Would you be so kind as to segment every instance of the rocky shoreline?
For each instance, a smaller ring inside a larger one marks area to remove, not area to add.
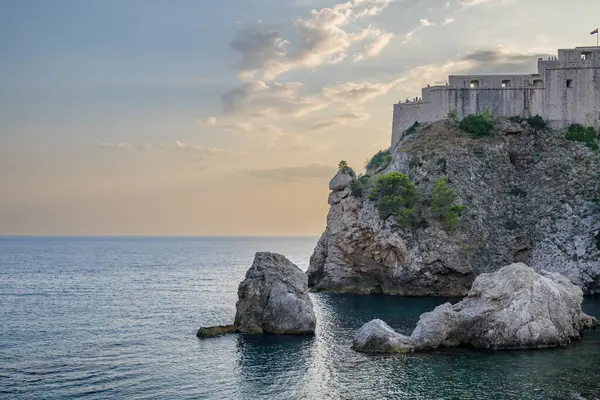
[[[421,315],[414,332],[407,336],[395,331],[382,320],[376,319],[365,324],[355,335],[352,347],[355,351],[370,353],[402,353],[457,346],[499,350],[566,346],[586,329],[596,327],[598,320],[582,312],[583,294],[600,293],[600,155],[580,143],[565,139],[564,133],[547,129],[540,120],[534,119],[499,119],[493,135],[483,138],[466,137],[452,122],[444,121],[413,128],[394,149],[376,154],[367,167],[367,173],[359,176],[343,161],[329,185],[327,227],[316,246],[306,274],[282,255],[259,252],[239,287],[234,324],[199,329],[197,336],[203,338],[232,333],[315,334],[316,319],[309,291],[412,296],[467,296],[455,305],[447,303]]]

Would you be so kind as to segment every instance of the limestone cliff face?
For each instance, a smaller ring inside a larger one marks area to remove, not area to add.
[[[350,180],[336,175],[329,199],[330,208],[326,230],[320,239],[311,258],[308,274],[310,287],[315,291],[325,291],[414,295],[465,295],[476,276],[515,262],[524,262],[536,269],[562,273],[588,293],[600,293],[600,208],[598,204],[600,181],[600,156],[580,143],[565,140],[563,132],[535,130],[527,125],[502,120],[495,136],[481,139],[472,139],[461,134],[455,127],[439,122],[419,128],[415,133],[404,138],[392,151],[392,162],[382,173],[397,171],[405,173],[417,184],[420,205],[419,220],[410,230],[400,227],[392,217],[382,221],[375,205],[366,194],[359,198],[351,195]],[[458,203],[468,207],[461,215],[458,228],[452,231],[445,230],[441,222],[430,213],[431,191],[434,181],[443,176],[448,176],[450,185],[458,195]]]

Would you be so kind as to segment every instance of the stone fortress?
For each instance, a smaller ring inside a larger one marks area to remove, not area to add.
[[[600,46],[558,50],[558,57],[553,56],[546,60],[538,58],[538,74],[484,75],[450,75],[447,84],[442,86],[428,86],[422,89],[422,96],[415,101],[401,102],[394,105],[392,136],[392,147],[401,139],[405,131],[415,123],[432,122],[443,119],[450,111],[456,111],[460,119],[471,114],[479,114],[487,109],[499,116],[520,116],[527,117],[539,115],[545,119],[555,128],[564,128],[574,123],[600,128]]]

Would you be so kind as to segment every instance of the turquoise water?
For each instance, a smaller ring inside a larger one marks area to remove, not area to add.
[[[196,339],[197,326],[231,322],[235,312],[236,290],[256,251],[280,251],[305,270],[316,238],[0,238],[0,399],[93,399],[116,398],[156,399],[588,399],[600,398],[600,331],[592,331],[566,349],[493,353],[462,349],[451,349],[421,354],[372,357],[349,350],[353,333],[365,322],[379,317],[401,332],[410,333],[420,314],[448,299],[426,298],[373,297],[313,294],[318,321],[316,337],[293,337],[232,335],[208,340]],[[589,314],[600,316],[600,300],[589,298],[583,306]]]

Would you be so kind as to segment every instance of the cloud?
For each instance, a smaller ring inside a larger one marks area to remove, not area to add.
[[[447,25],[452,23],[456,21],[455,20],[453,17],[447,17],[442,24],[443,25]]]
[[[331,142],[315,139],[302,134],[296,133],[289,133],[278,127],[273,125],[263,125],[257,129],[255,135],[260,137],[266,141],[267,147],[291,150],[298,151],[302,150],[313,151],[327,151]]]
[[[341,125],[350,123],[361,122],[369,119],[369,115],[363,112],[352,112],[354,113],[349,113],[338,115],[327,120],[318,123],[311,126],[308,130],[314,131],[318,131],[325,130]]]
[[[402,81],[397,79],[396,79],[389,82],[349,82],[326,87],[323,90],[324,97],[329,101],[341,103],[347,106],[364,103],[375,98],[388,93],[392,89],[396,87]]]
[[[420,19],[421,26],[424,27],[434,26],[435,24],[428,20],[429,19],[424,18],[422,19]]]
[[[355,61],[377,56],[391,40],[391,34],[371,26],[361,29],[351,29],[357,20],[377,15],[393,1],[391,0],[352,0],[337,4],[330,8],[323,8],[319,10],[312,10],[307,18],[297,18],[294,22],[294,28],[297,41],[291,49],[293,43],[283,38],[278,26],[259,24],[241,29],[231,43],[231,47],[239,53],[240,57],[235,66],[243,80],[259,79],[268,81],[273,80],[282,73],[301,68],[314,68],[326,64],[335,64],[345,60],[350,52],[354,50],[353,57]],[[361,51],[352,48],[362,42],[369,42]]]
[[[251,77],[257,71],[263,68],[272,67],[287,56],[286,46],[290,43],[283,39],[279,33],[276,26],[266,26],[259,24],[256,26],[244,28],[238,31],[236,37],[231,43],[231,47],[240,54],[239,62],[233,66],[240,71],[245,76]]]
[[[408,32],[404,35],[404,40],[403,42],[404,44],[409,42],[417,32],[425,28],[435,26],[436,24],[432,22],[425,18],[419,20],[420,24],[418,27],[417,27]]]
[[[224,112],[231,115],[240,115],[252,117],[265,117],[275,115],[286,115],[301,116],[323,108],[326,106],[320,99],[302,94],[301,92],[303,85],[297,82],[287,83],[276,83],[268,84],[262,81],[254,81],[246,83],[224,94],[221,98]]]
[[[460,3],[462,6],[467,7],[477,6],[485,3],[489,3],[497,0],[461,0]]]
[[[354,57],[354,61],[359,61],[365,58],[371,58],[377,56],[389,43],[394,36],[393,34],[380,31],[377,35],[376,39],[371,43],[365,47],[362,53],[357,53]]]
[[[217,124],[217,119],[214,117],[207,117],[199,120],[199,123],[204,124],[211,126],[213,126]]]
[[[547,58],[550,54],[541,53],[531,54],[515,53],[501,47],[486,49],[478,49],[467,54],[461,60],[472,64],[469,72],[502,73],[525,73],[534,72],[538,58]]]
[[[242,171],[244,174],[257,179],[261,179],[279,182],[294,181],[307,179],[324,178],[329,178],[333,176],[336,170],[336,167],[319,164],[312,164],[306,166],[288,167],[269,169],[246,169]]]
[[[188,152],[193,153],[200,157],[207,158],[213,157],[218,154],[228,153],[228,150],[217,148],[210,148],[195,144],[190,144],[178,140],[169,143],[151,144],[143,144],[135,145],[127,143],[112,143],[102,142],[99,147],[116,150],[138,151],[145,152],[151,151],[170,152]]]
[[[126,150],[133,148],[130,144],[126,143],[111,143],[103,142],[98,145],[98,147],[109,149],[113,149]]]
[[[228,115],[260,118],[287,115],[288,116],[304,116],[316,111],[331,107],[356,109],[363,104],[375,98],[386,94],[403,81],[395,79],[387,82],[347,82],[324,87],[320,93],[307,94],[303,91],[304,85],[298,82],[286,83],[275,82],[270,84],[260,81],[249,82],[224,94],[222,98],[223,111]]]
[[[235,122],[237,123],[232,123],[224,124],[220,125],[221,128],[228,131],[238,131],[249,132],[253,126],[249,123],[245,122]]]
[[[159,149],[164,149],[168,150],[173,149],[186,151],[190,151],[199,152],[207,154],[214,154],[223,153],[225,150],[217,148],[208,148],[200,145],[190,144],[179,141],[175,141],[174,143],[170,144],[161,144]]]

